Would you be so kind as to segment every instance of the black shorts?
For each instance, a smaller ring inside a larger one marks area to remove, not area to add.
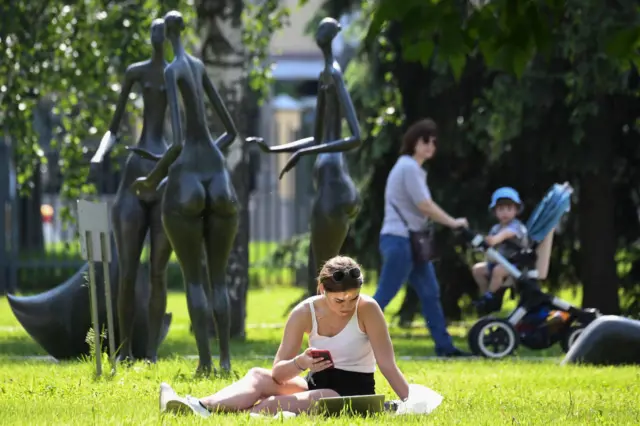
[[[333,368],[314,373],[309,373],[306,378],[309,390],[322,389],[330,389],[335,391],[341,396],[346,396],[369,395],[375,394],[375,384],[374,373],[364,373],[347,371]]]

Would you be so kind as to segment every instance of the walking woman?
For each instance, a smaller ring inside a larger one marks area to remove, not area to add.
[[[379,245],[383,263],[377,290],[374,297],[383,311],[406,281],[415,289],[421,303],[422,312],[429,330],[435,342],[436,355],[448,357],[469,355],[454,346],[446,327],[446,323],[440,300],[440,289],[432,263],[427,260],[415,260],[409,233],[422,231],[430,219],[452,229],[469,226],[466,218],[453,218],[449,215],[433,201],[426,180],[426,171],[422,168],[423,164],[435,155],[437,139],[437,125],[432,119],[423,119],[410,126],[403,138],[400,156],[388,176],[385,191],[385,210]]]

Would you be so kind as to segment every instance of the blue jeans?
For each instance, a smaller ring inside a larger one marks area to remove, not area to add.
[[[440,301],[440,291],[433,264],[429,262],[414,266],[409,238],[386,234],[380,236],[379,248],[382,255],[383,264],[374,298],[383,310],[396,295],[404,283],[408,281],[415,289],[420,301],[423,315],[427,326],[434,340],[436,355],[444,355],[455,350],[451,337],[446,328],[446,323]]]

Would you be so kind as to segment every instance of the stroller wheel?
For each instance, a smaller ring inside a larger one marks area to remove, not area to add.
[[[510,355],[515,351],[519,344],[519,335],[511,324],[507,320],[487,317],[489,318],[483,318],[476,322],[469,332],[468,339],[469,346],[473,353],[488,358],[499,359]]]
[[[567,353],[573,345],[577,340],[584,330],[586,328],[583,326],[571,326],[566,332],[561,341],[561,345],[563,352]]]

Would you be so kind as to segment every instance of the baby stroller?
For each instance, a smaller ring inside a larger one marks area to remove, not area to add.
[[[572,188],[566,183],[562,185],[555,184],[536,208],[526,224],[531,242],[530,246],[521,249],[513,256],[508,259],[485,243],[484,236],[467,229],[461,231],[464,237],[472,247],[483,250],[491,260],[501,265],[509,272],[510,276],[505,283],[505,287],[513,287],[519,299],[517,307],[504,319],[496,318],[490,315],[481,318],[473,325],[468,334],[469,347],[474,354],[489,358],[500,359],[513,353],[520,344],[535,350],[546,349],[559,342],[564,352],[568,351],[587,325],[600,315],[596,309],[580,309],[565,301],[541,291],[539,287],[539,281],[547,277],[554,232],[564,214],[569,211]],[[502,294],[497,299],[502,300]]]

